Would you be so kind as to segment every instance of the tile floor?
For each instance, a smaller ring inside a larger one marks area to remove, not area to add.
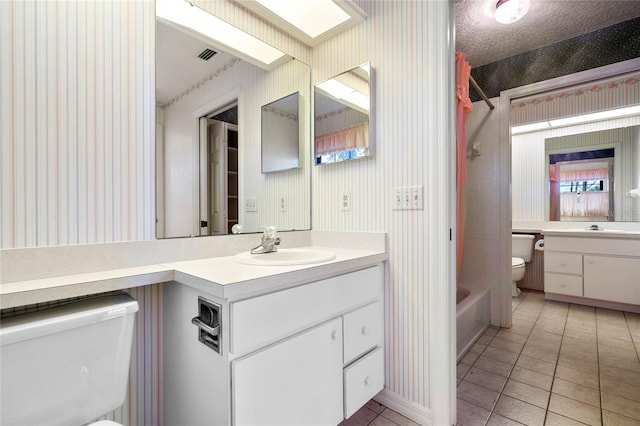
[[[371,399],[368,403],[348,419],[343,421],[339,426],[418,426],[418,424],[377,402]]]
[[[640,425],[640,315],[618,311],[545,300],[542,293],[524,291],[513,303],[513,325],[512,329],[489,328],[457,366],[457,423],[464,426],[487,425],[617,425]]]

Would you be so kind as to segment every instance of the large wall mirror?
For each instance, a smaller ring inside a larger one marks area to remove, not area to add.
[[[156,32],[157,170],[157,238],[166,238],[228,234],[235,230],[244,233],[261,232],[264,227],[272,225],[281,230],[295,230],[310,229],[311,120],[310,116],[311,82],[310,67],[295,59],[286,60],[274,69],[266,70],[216,48],[204,38],[162,19],[157,19]],[[296,168],[276,173],[262,174],[261,143],[262,106],[293,93],[298,93],[299,162]]]
[[[370,132],[370,114],[371,104],[370,77],[371,73],[370,64],[366,63],[327,80],[314,85],[314,161],[316,165],[359,159],[370,156],[372,152]]]
[[[543,128],[512,135],[512,198],[513,220],[519,222],[542,222],[551,221],[574,222],[640,222],[640,198],[635,194],[640,185],[640,114],[626,107],[605,110],[610,117],[593,120],[595,114],[576,115],[565,118],[548,120]]]

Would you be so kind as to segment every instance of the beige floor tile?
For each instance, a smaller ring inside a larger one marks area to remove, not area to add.
[[[365,407],[378,414],[379,414],[386,409],[386,407],[378,402],[372,399],[365,404]]]
[[[562,365],[558,365],[556,369],[555,376],[557,378],[587,387],[597,390],[599,389],[599,379],[597,374],[588,373],[568,367]]]
[[[484,331],[483,335],[489,336],[493,337],[494,336],[500,331],[500,327],[490,326]]]
[[[623,340],[606,336],[602,336],[598,335],[598,344],[607,345],[607,346],[616,347],[626,351],[635,351],[634,344],[631,340]]]
[[[458,398],[466,401],[488,410],[492,410],[500,394],[499,392],[491,390],[476,384],[463,380],[457,388],[457,396]]]
[[[499,399],[493,412],[526,425],[544,425],[545,410],[514,398],[512,398],[506,395],[502,395]]]
[[[627,326],[621,327],[614,327],[606,326],[598,324],[597,329],[598,335],[601,336],[627,341],[631,341],[631,335]]]
[[[564,335],[562,341],[562,346],[564,346],[576,348],[593,351],[597,351],[597,347],[598,343],[596,339],[585,339],[582,337],[577,337],[568,335]]]
[[[456,376],[459,378],[463,378],[466,373],[471,369],[472,365],[461,362],[457,364],[456,371]]]
[[[544,374],[548,375],[553,376],[556,368],[556,363],[541,360],[524,355],[520,355],[515,365],[521,367]]]
[[[457,424],[463,426],[484,426],[491,413],[490,411],[477,406],[460,399],[457,399]]]
[[[378,416],[367,426],[397,426],[397,424],[382,416]]]
[[[606,410],[639,420],[640,420],[640,402],[603,392],[602,395],[602,406],[603,410]]]
[[[513,364],[506,362],[500,361],[493,358],[487,357],[482,355],[475,361],[474,367],[475,367],[506,377],[508,377],[513,367]]]
[[[604,410],[602,411],[603,421],[603,426],[638,426],[638,420],[631,418],[615,413]]]
[[[474,367],[468,372],[463,381],[468,381],[475,384],[482,386],[493,391],[500,392],[508,378],[480,369]]]
[[[509,380],[503,390],[502,394],[524,401],[541,408],[545,409],[547,408],[550,392],[515,380]]]
[[[523,343],[514,342],[505,339],[500,336],[496,336],[491,342],[490,347],[492,347],[504,350],[518,354],[522,351]]]
[[[640,373],[636,373],[626,370],[621,369],[614,366],[602,365],[600,367],[600,376],[606,376],[616,381],[617,381],[633,385],[634,386],[640,386]]]
[[[545,422],[545,426],[582,426],[585,424],[574,420],[549,411],[548,410]]]
[[[527,336],[525,335],[513,332],[511,329],[504,329],[497,333],[497,337],[501,337],[500,338],[508,341],[513,342],[524,344],[524,343],[527,339]]]
[[[513,333],[520,334],[527,336],[528,336],[532,329],[534,325],[533,323],[514,323],[510,329],[506,329]]]
[[[340,426],[365,426],[369,424],[378,414],[371,410],[365,407],[362,407],[348,419],[347,419],[340,423]]]
[[[460,363],[469,365],[473,365],[481,353],[479,352],[474,352],[468,351],[460,361]]]
[[[601,425],[601,418],[600,409],[591,405],[584,403],[552,393],[550,398],[549,407],[549,411],[553,412],[589,425],[597,426]]]
[[[625,351],[618,348],[605,345],[599,345],[598,348],[599,360],[600,364],[608,365],[638,373],[640,373],[640,361],[638,361],[638,357],[636,351]]]
[[[542,345],[527,342],[527,343],[522,350],[521,354],[534,358],[543,360],[549,362],[555,362],[557,359],[559,351],[560,349],[552,346]]]
[[[487,345],[493,340],[494,336],[490,335],[482,335],[478,340],[477,342],[484,345]]]
[[[609,376],[605,374],[601,373],[600,377],[600,381],[601,391],[607,393],[615,395],[624,397],[636,401],[640,401],[640,383],[636,385],[631,384],[614,379]]]
[[[597,375],[598,373],[598,364],[597,360],[586,360],[580,359],[565,355],[561,353],[558,358],[558,365],[566,366],[567,367],[587,373]]]
[[[550,334],[554,334],[559,336],[563,335],[565,328],[564,320],[563,322],[539,322],[534,326],[533,331],[542,331]]]
[[[511,378],[523,383],[540,388],[545,390],[550,391],[552,385],[553,377],[540,373],[520,367],[515,366],[510,377]]]
[[[600,407],[600,390],[592,388],[567,381],[557,377],[554,380],[552,391],[553,393],[573,399],[582,402],[598,407]]]
[[[504,351],[504,350],[492,347],[487,347],[482,355],[504,362],[508,363],[512,365],[515,364],[518,358],[518,355],[512,352]]]
[[[386,408],[381,414],[380,416],[390,420],[394,423],[400,426],[418,426],[418,424],[396,412],[396,411]]]
[[[468,352],[475,353],[480,353],[485,349],[487,345],[486,345],[476,342],[469,350]]]
[[[487,426],[519,426],[523,424],[502,416],[494,412],[491,415],[488,422],[487,421]]]
[[[573,345],[565,345],[563,344],[560,350],[560,354],[569,357],[584,361],[593,363],[597,363],[598,359],[598,353],[597,346],[594,346],[588,349],[585,347],[581,347]]]
[[[528,342],[534,342],[540,344],[551,346],[559,348],[562,342],[562,336],[542,330],[536,330],[535,327],[529,337]]]

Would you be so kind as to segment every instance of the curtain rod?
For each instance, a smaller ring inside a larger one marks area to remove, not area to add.
[[[470,82],[473,87],[476,91],[490,108],[492,111],[495,107],[491,102],[483,91],[479,86],[473,77],[473,76],[470,75]]]

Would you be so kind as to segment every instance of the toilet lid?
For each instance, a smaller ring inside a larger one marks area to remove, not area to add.
[[[524,266],[525,263],[523,259],[521,258],[516,257],[512,257],[512,268],[515,267]]]

